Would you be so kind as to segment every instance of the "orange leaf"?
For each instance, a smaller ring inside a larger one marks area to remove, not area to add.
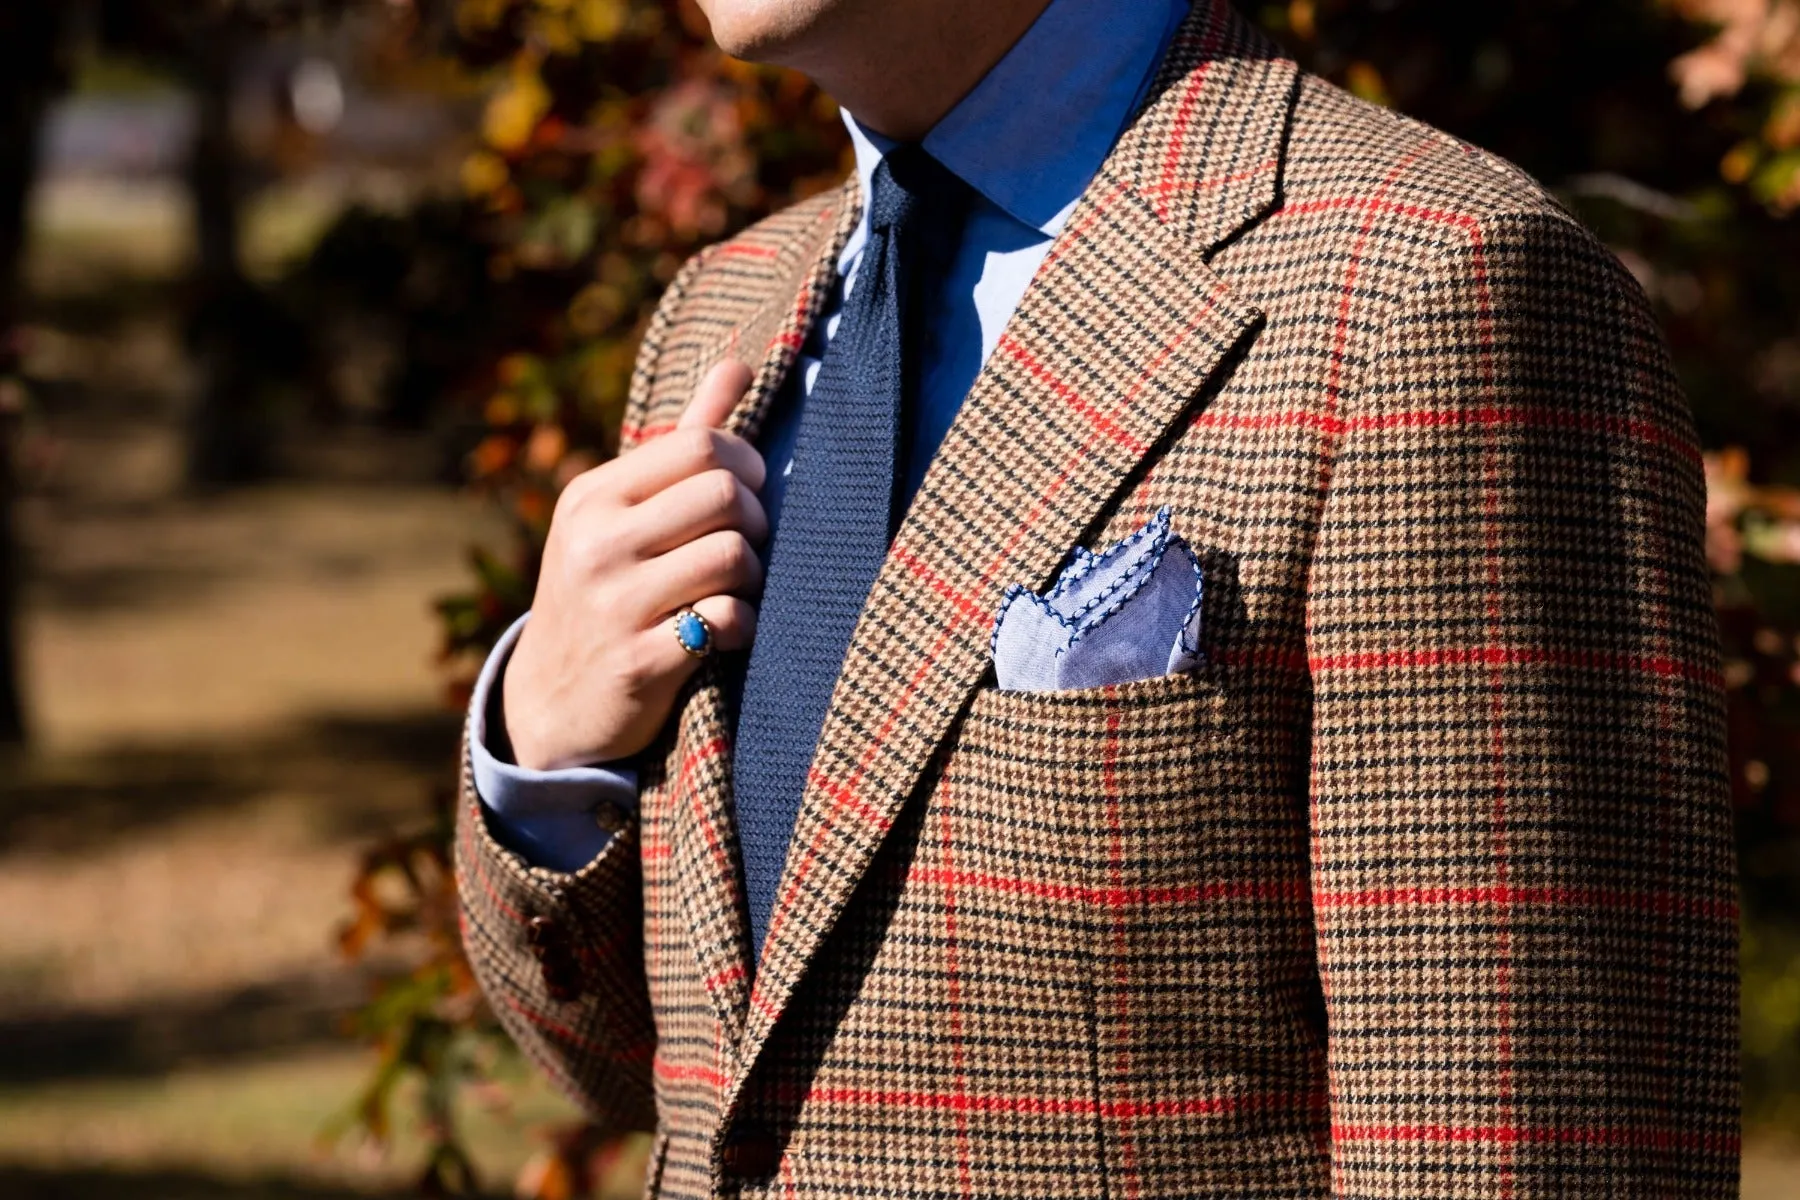
[[[534,429],[527,442],[524,457],[527,466],[532,470],[550,474],[568,451],[568,436],[560,426],[552,424],[543,424]]]
[[[517,443],[510,437],[489,437],[477,446],[472,456],[474,473],[479,477],[491,476],[507,468],[514,460],[517,450]]]
[[[515,1186],[515,1194],[525,1200],[571,1200],[574,1193],[572,1173],[561,1155],[553,1151],[544,1151],[534,1156],[521,1171]]]

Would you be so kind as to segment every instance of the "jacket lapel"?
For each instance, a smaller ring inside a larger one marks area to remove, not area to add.
[[[722,686],[723,669],[709,661],[696,676],[680,717],[675,752],[665,761],[675,777],[668,781],[670,845],[678,886],[706,987],[730,1044],[735,1044],[745,1022],[749,996],[750,946],[730,779],[732,723]],[[698,359],[694,381],[727,355],[734,355],[755,371],[754,382],[727,422],[731,430],[753,439],[784,383],[833,285],[838,256],[858,217],[855,188],[846,187],[803,229],[769,246],[745,239],[727,244],[712,253],[723,257],[711,270],[741,274],[728,290],[754,297],[740,316],[728,312]]]
[[[1235,298],[1205,263],[1212,251],[1277,202],[1281,149],[1298,72],[1219,2],[1196,9],[1170,48],[1151,99],[1079,203],[947,435],[869,597],[849,649],[818,744],[753,991],[728,1107],[734,1103],[761,1049],[890,828],[988,671],[991,621],[1008,584],[1044,585],[1259,323],[1261,314]]]

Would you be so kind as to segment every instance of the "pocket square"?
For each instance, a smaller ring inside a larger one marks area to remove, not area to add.
[[[1042,595],[1018,584],[1009,588],[997,613],[991,648],[997,683],[1005,691],[1054,691],[1114,685],[1188,671],[1197,665],[1203,579],[1199,560],[1181,538],[1173,534],[1170,508],[1163,508],[1137,532],[1098,553],[1077,547],[1069,564]]]

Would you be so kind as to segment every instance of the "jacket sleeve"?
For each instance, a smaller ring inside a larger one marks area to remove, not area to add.
[[[1307,648],[1313,691],[1310,797],[1316,951],[1327,1010],[1333,1197],[1642,1195],[1735,1198],[1738,1154],[1737,917],[1720,664],[1703,547],[1704,486],[1695,434],[1638,286],[1584,230],[1560,213],[1530,213],[1475,222],[1395,300],[1357,392],[1339,412],[1307,604]]]
[[[643,964],[640,840],[635,806],[601,800],[592,818],[608,836],[594,860],[571,874],[532,865],[496,838],[495,818],[476,793],[469,736],[465,732],[454,856],[464,948],[477,981],[502,1025],[530,1058],[600,1123],[616,1131],[654,1128],[655,1112],[651,1071],[656,1041]],[[622,453],[640,440],[664,341],[682,297],[704,260],[698,255],[684,266],[663,296],[642,340],[625,413]]]

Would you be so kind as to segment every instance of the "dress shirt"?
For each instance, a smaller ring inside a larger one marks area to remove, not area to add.
[[[1068,217],[1148,91],[1157,63],[1188,8],[1187,0],[1054,0],[994,69],[925,136],[922,147],[974,192],[957,250],[927,311],[917,403],[906,413],[900,501],[909,504],[968,392]],[[535,865],[570,872],[592,861],[609,837],[589,815],[599,803],[636,804],[635,773],[618,764],[545,772],[529,771],[507,762],[501,737],[489,738],[490,723],[501,720],[498,683],[523,618],[495,645],[472,695],[471,754],[475,785],[503,841]],[[779,519],[803,404],[838,325],[844,297],[852,290],[869,233],[866,213],[838,258],[839,287],[814,327],[759,446],[771,468],[761,496],[772,527]],[[862,192],[867,196],[875,169],[895,143],[864,127],[846,110]]]

